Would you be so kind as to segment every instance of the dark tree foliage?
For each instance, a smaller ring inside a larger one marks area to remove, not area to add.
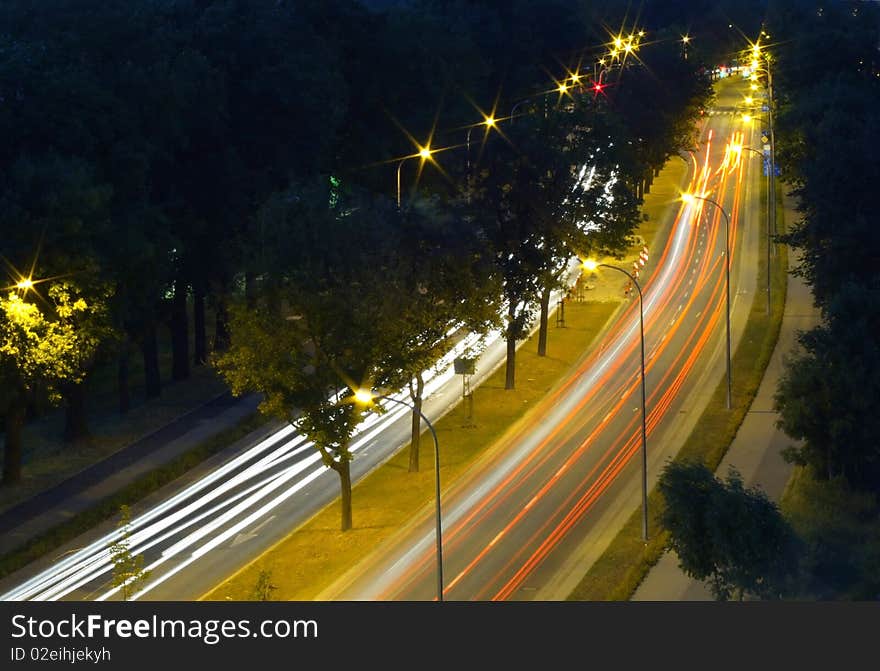
[[[826,323],[800,335],[799,341],[804,351],[788,361],[776,395],[776,406],[781,418],[780,425],[790,437],[804,441],[802,446],[789,448],[786,456],[795,463],[811,465],[817,474],[826,478],[841,476],[855,488],[876,492],[880,486],[880,443],[877,439],[880,419],[875,411],[876,401],[880,396],[880,342],[867,334],[875,334],[880,326],[880,295],[877,290],[850,283],[842,288],[826,311]]]
[[[776,599],[793,595],[798,579],[797,538],[777,508],[759,488],[744,488],[740,475],[732,468],[725,482],[720,480],[702,464],[671,462],[664,468],[658,486],[665,502],[662,518],[664,527],[670,531],[670,546],[678,556],[681,568],[692,578],[708,581],[713,594],[720,600],[750,596],[763,599]]]

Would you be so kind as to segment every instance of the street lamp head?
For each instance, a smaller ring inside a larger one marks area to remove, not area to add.
[[[744,101],[746,105],[751,105],[754,103],[754,99],[752,96],[749,96],[745,97]]]
[[[559,83],[557,89],[560,94],[565,94],[568,90],[569,86],[563,82]]]
[[[496,119],[492,116],[488,116],[484,118],[483,124],[489,128],[495,127],[496,123]]]
[[[752,120],[752,116],[749,114],[743,114],[742,116],[742,120],[747,123],[751,121]]]
[[[582,263],[583,268],[588,271],[592,272],[596,270],[598,266],[598,264],[595,260],[591,259],[585,259]]]
[[[20,290],[25,291],[29,290],[33,288],[34,284],[31,278],[27,277],[22,279],[15,284],[16,288]]]
[[[681,194],[680,199],[683,203],[689,204],[693,203],[696,197],[692,194],[686,192]]]
[[[690,36],[689,35],[685,35],[682,37],[682,41],[684,44],[688,44],[690,40]]]
[[[360,388],[354,391],[354,397],[356,402],[362,405],[370,405],[374,401],[375,397],[371,390],[363,388]]]
[[[424,147],[420,148],[418,154],[423,160],[427,160],[431,157],[432,151],[428,145]]]
[[[750,87],[752,91],[757,91],[759,87],[756,83],[752,83],[750,86]]]

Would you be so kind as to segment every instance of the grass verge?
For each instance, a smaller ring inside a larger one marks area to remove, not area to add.
[[[730,410],[726,410],[726,378],[720,381],[708,405],[675,459],[703,461],[714,472],[732,442],[756,394],[777,341],[782,321],[787,283],[787,247],[778,244],[776,257],[771,260],[771,312],[767,316],[765,293],[756,291],[742,338],[732,358],[733,384]],[[668,541],[668,532],[659,524],[664,500],[655,488],[648,498],[649,528],[653,530],[648,544],[641,541],[641,508],[636,509],[606,550],[592,566],[567,599],[576,601],[614,601],[629,600],[650,569],[662,556]],[[776,218],[781,232],[785,230],[782,187],[778,185]],[[759,265],[757,287],[766,287],[766,264]],[[761,235],[760,259],[766,256],[766,237]]]
[[[243,418],[234,426],[209,438],[187,452],[136,480],[95,505],[0,557],[0,579],[54,550],[97,525],[117,515],[122,504],[134,504],[185,473],[206,459],[227,447],[233,442],[266,424],[266,418],[255,412]]]
[[[354,529],[344,533],[339,531],[339,508],[336,502],[326,507],[269,550],[205,596],[205,600],[247,600],[253,597],[255,586],[262,575],[271,575],[274,600],[311,600],[399,529],[410,522],[414,513],[434,501],[434,470],[430,465],[418,473],[408,473],[408,444],[388,461],[361,480],[353,489]],[[537,332],[517,352],[517,390],[504,390],[504,369],[503,365],[474,391],[473,426],[467,426],[462,403],[434,424],[441,449],[441,483],[452,483],[504,436],[563,379],[567,371],[580,360],[619,304],[619,302],[572,302],[566,308],[566,328],[551,328],[547,358],[536,355]],[[423,449],[430,450],[429,442],[423,439]]]

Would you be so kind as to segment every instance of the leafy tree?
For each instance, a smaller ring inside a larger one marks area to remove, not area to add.
[[[27,292],[11,290],[0,302],[0,403],[4,409],[6,435],[4,453],[3,481],[8,484],[21,480],[22,448],[21,436],[27,403],[30,399],[45,396],[52,402],[59,402],[62,384],[81,382],[86,367],[105,333],[106,296],[83,296],[77,286],[68,281],[54,281],[48,286],[47,299],[38,299],[40,303],[27,301]]]
[[[829,307],[826,323],[800,335],[799,340],[804,350],[787,360],[774,402],[780,415],[780,426],[789,436],[803,441],[799,447],[790,447],[784,455],[794,463],[811,465],[819,476],[828,479],[841,475],[853,488],[874,492],[880,484],[880,449],[876,438],[880,423],[874,409],[875,400],[880,396],[880,348],[875,338],[865,335],[875,333],[880,324],[880,298],[875,290],[848,283],[837,295]]]
[[[703,464],[671,462],[663,469],[658,485],[665,502],[662,518],[663,525],[670,531],[670,546],[678,555],[681,567],[692,579],[707,580],[716,599],[726,600],[735,595],[741,600],[746,594],[765,599],[779,598],[792,594],[797,576],[797,539],[778,509],[759,488],[744,488],[741,477],[732,467],[725,482],[719,480]]]
[[[144,569],[144,554],[133,555],[131,548],[131,512],[129,506],[122,504],[120,508],[120,516],[117,526],[121,533],[119,539],[110,547],[111,559],[113,564],[112,579],[112,586],[118,588],[123,601],[127,601],[131,596],[137,593],[150,577],[151,571]]]
[[[387,260],[381,277],[376,278],[382,287],[381,301],[376,310],[376,318],[383,326],[379,346],[378,376],[374,383],[383,388],[398,389],[407,387],[413,404],[409,467],[410,472],[418,472],[424,376],[466,333],[484,334],[499,322],[498,292],[488,251],[469,223],[436,199],[412,202],[396,217],[390,217],[398,233],[389,235],[385,253]],[[465,354],[476,356],[476,350]]]
[[[374,306],[382,304],[383,260],[370,259],[370,250],[383,249],[386,215],[393,211],[390,202],[377,205],[368,200],[338,199],[331,205],[326,182],[291,188],[285,216],[277,222],[288,234],[280,237],[277,252],[286,262],[250,307],[238,305],[233,311],[231,348],[215,362],[235,394],[256,390],[264,395],[260,410],[290,422],[312,440],[325,465],[339,474],[341,493],[341,527],[344,532],[352,527],[351,483],[349,443],[365,411],[353,402],[353,391],[376,378],[377,346],[383,324],[375,318]]]

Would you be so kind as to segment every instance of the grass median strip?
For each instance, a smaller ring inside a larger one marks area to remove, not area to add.
[[[766,315],[766,295],[759,291],[755,295],[742,338],[732,358],[733,381],[731,410],[726,410],[726,378],[720,381],[706,409],[701,415],[689,437],[676,456],[675,460],[699,460],[715,471],[732,442],[756,394],[777,341],[782,321],[787,283],[787,247],[778,244],[776,257],[771,261],[771,313]],[[668,535],[659,522],[663,504],[662,498],[655,489],[650,493],[648,503],[651,537],[646,545],[641,539],[641,507],[634,512],[603,554],[593,565],[567,599],[578,601],[629,600],[649,570],[661,557],[666,547]],[[781,187],[777,194],[777,222],[784,231]],[[759,264],[757,287],[766,286],[766,265]],[[766,254],[766,239],[761,235],[760,259]]]
[[[408,473],[408,444],[388,461],[359,482],[353,489],[353,530],[339,532],[339,502],[329,505],[257,559],[205,596],[205,600],[250,600],[261,577],[271,576],[273,600],[311,600],[399,529],[410,522],[414,514],[434,500],[434,471],[430,466],[417,473]],[[567,302],[565,328],[550,328],[547,357],[536,356],[537,333],[517,351],[517,390],[505,390],[503,365],[474,391],[473,426],[466,426],[464,403],[460,404],[434,424],[440,445],[441,481],[445,488],[461,475],[553,389],[582,357],[620,303],[615,301],[601,302]],[[427,451],[434,448],[423,436],[422,449]]]

